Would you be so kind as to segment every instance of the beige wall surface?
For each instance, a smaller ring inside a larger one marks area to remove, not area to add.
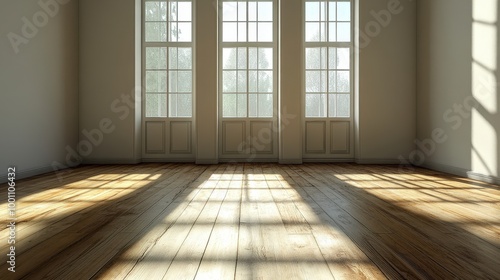
[[[415,160],[429,167],[463,175],[468,175],[497,181],[500,172],[499,155],[499,138],[500,126],[498,89],[499,35],[500,25],[498,19],[499,9],[498,0],[444,0],[440,1],[420,0],[418,5],[418,134],[421,160],[415,155]],[[438,138],[436,134],[442,134]]]
[[[135,42],[140,39],[137,28],[136,10],[140,8],[138,0],[86,0],[80,2],[80,78],[80,96],[79,100],[80,116],[80,135],[79,150],[87,163],[134,163],[139,161],[140,151],[138,143],[140,135],[140,99],[135,97],[141,92],[135,88],[140,85],[136,77],[141,74],[137,70],[140,66],[140,62],[136,58],[137,54],[140,58],[140,45]]]
[[[43,1],[49,5],[41,5],[36,0],[3,0],[0,12],[0,86],[0,167],[0,181],[4,181],[9,166],[17,167],[17,178],[51,171],[54,161],[66,165],[67,148],[76,146],[78,139],[78,0]]]
[[[400,163],[399,157],[406,159],[414,147],[413,141],[416,136],[416,10],[415,1],[407,0],[387,0],[381,1],[359,0],[359,59],[358,64],[359,86],[357,90],[359,106],[356,151],[356,161],[363,163]]]

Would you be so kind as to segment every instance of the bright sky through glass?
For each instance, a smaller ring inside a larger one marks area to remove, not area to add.
[[[337,2],[337,5],[335,5],[335,2],[329,2],[329,15],[328,20],[333,21],[350,21],[350,2]],[[306,2],[306,21],[324,21],[327,19],[322,15],[320,20],[320,2]],[[326,12],[326,9],[323,3],[322,8],[322,12]]]
[[[224,1],[222,4],[223,36],[223,42],[273,42],[273,1],[250,1],[246,2],[240,1]]]

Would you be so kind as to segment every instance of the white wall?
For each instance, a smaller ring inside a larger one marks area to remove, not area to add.
[[[79,152],[84,158],[84,163],[135,163],[140,161],[140,98],[135,98],[141,94],[135,87],[140,87],[140,60],[137,59],[140,55],[140,27],[140,13],[135,14],[140,8],[140,0],[86,0],[80,2],[79,10],[80,20],[80,97],[79,101],[80,115],[80,132]],[[100,127],[103,121],[104,127]]]
[[[54,1],[44,0],[43,3],[48,2],[57,3],[49,7],[50,15],[42,9],[37,0],[3,0],[0,12],[0,55],[0,98],[0,181],[5,181],[8,166],[17,166],[17,178],[50,171],[54,160],[64,164],[67,153],[65,147],[76,145],[78,137],[78,2],[74,0],[62,5]],[[9,33],[18,34],[17,40],[24,41],[19,46],[17,55],[8,38]],[[27,27],[23,36],[24,17],[35,26],[36,31]],[[32,21],[36,14],[36,22]]]
[[[385,0],[381,1],[365,0],[359,0],[359,17],[359,45],[360,49],[358,63],[359,87],[356,91],[359,103],[357,137],[356,142],[356,161],[362,163],[400,163],[399,157],[407,158],[409,154],[414,148],[413,140],[416,136],[416,10],[415,1],[407,0]]]
[[[467,175],[492,180],[497,180],[500,172],[499,161],[499,138],[500,126],[498,88],[498,65],[499,59],[498,50],[499,26],[498,19],[499,9],[498,0],[443,0],[439,1],[421,0],[418,5],[418,138],[426,144],[420,150],[425,159],[424,166],[461,175]],[[432,137],[433,131],[439,131],[443,134],[442,141],[436,141]]]

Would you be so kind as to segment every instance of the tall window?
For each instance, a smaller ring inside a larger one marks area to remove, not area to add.
[[[145,0],[144,5],[144,25],[144,56],[145,60],[143,72],[145,79],[145,117],[169,117],[173,118],[192,117],[193,97],[193,43],[192,24],[193,12],[191,0],[171,1],[153,1]]]
[[[305,7],[305,116],[313,118],[329,117],[334,118],[351,118],[352,87],[351,82],[351,56],[352,50],[351,15],[351,0],[327,1],[311,1],[305,0]]]
[[[275,1],[228,1],[222,0],[222,15],[220,40],[221,52],[221,77],[222,117],[227,118],[243,118],[247,117],[262,118],[270,118],[274,116],[276,86],[275,79],[276,68],[275,57],[275,44],[276,40],[275,21]]]

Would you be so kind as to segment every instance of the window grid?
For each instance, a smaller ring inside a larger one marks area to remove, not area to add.
[[[275,78],[274,64],[275,59],[274,26],[274,1],[222,1],[222,24],[220,40],[221,44],[221,72],[222,118],[243,118],[247,117],[264,118],[271,118],[275,114],[273,109],[275,88],[274,82]]]
[[[145,103],[144,114],[146,118],[191,118],[193,113],[193,56],[192,23],[193,13],[191,0],[179,1],[156,1],[144,0],[144,36],[143,49],[145,61],[143,71],[145,82]]]
[[[351,118],[351,95],[352,91],[351,70],[351,62],[352,38],[350,26],[351,22],[351,10],[350,1],[305,1],[305,69],[305,117],[310,118]],[[348,37],[344,36],[338,37],[339,24],[349,24],[348,28],[341,27],[348,31]]]

